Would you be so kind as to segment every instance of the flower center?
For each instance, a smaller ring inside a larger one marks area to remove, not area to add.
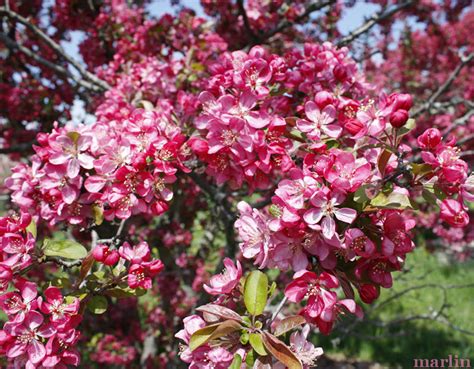
[[[222,143],[226,146],[231,146],[235,143],[237,139],[237,135],[233,131],[229,129],[230,130],[225,130],[223,131],[221,136],[222,140]]]

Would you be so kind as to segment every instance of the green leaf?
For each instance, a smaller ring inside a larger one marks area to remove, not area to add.
[[[239,354],[235,354],[233,360],[230,365],[228,369],[240,369],[242,364],[242,358]]]
[[[353,198],[354,202],[361,204],[363,204],[369,201],[375,197],[380,191],[380,185],[366,184],[358,188],[354,194]]]
[[[434,191],[432,192],[426,189],[423,189],[422,194],[423,199],[427,202],[431,204],[436,205],[437,201],[437,199],[435,195],[434,196]]]
[[[30,223],[26,228],[26,231],[32,234],[35,239],[36,239],[37,235],[37,227],[35,221],[32,219]]]
[[[129,286],[121,288],[122,287],[117,287],[110,289],[109,289],[104,292],[106,295],[120,299],[122,298],[126,298],[134,296],[140,296],[144,295],[146,290],[139,288],[135,289],[131,289]]]
[[[402,209],[413,208],[413,207],[408,196],[400,193],[390,192],[392,193],[387,194],[380,192],[376,197],[372,199],[370,203],[373,207],[377,208],[390,209]]]
[[[251,333],[249,336],[249,340],[250,344],[255,351],[260,355],[263,356],[267,355],[267,353],[264,346],[261,334],[257,333]]]
[[[107,311],[108,303],[107,299],[103,296],[94,296],[87,302],[87,307],[92,313],[97,314],[102,314],[106,312]]]
[[[240,341],[242,345],[244,345],[248,344],[249,340],[249,335],[248,331],[243,331],[243,332],[240,337],[239,341]]]
[[[81,266],[80,271],[79,281],[82,282],[86,277],[90,271],[92,267],[95,262],[95,260],[91,252],[83,259]]]
[[[412,173],[415,175],[424,175],[432,171],[432,166],[428,164],[418,164],[415,163],[411,164],[412,169]]]
[[[192,334],[189,342],[189,346],[192,351],[206,343],[210,341],[227,335],[231,333],[241,329],[242,327],[239,323],[233,320],[227,320],[223,322],[210,325],[198,330]]]
[[[255,360],[255,351],[252,349],[247,353],[245,363],[246,361],[247,367],[248,368],[252,368],[254,364]]]
[[[92,213],[95,225],[101,225],[103,222],[104,218],[103,211],[102,207],[99,206],[95,204],[93,205],[92,206]]]
[[[74,241],[70,240],[60,240],[44,239],[43,249],[44,255],[54,257],[58,257],[70,259],[81,259],[87,257],[87,251],[85,247],[78,243]]]
[[[191,69],[195,71],[201,72],[205,70],[205,68],[203,64],[199,63],[192,63],[191,65]]]
[[[273,295],[277,287],[277,286],[276,282],[272,282],[272,284],[270,286],[268,295],[271,296]]]
[[[415,119],[410,118],[403,127],[399,128],[398,131],[397,136],[399,137],[403,136],[407,134],[416,127],[416,123]]]
[[[68,132],[67,135],[74,143],[75,144],[77,144],[78,141],[81,136],[80,133],[72,131],[70,132]]]
[[[268,277],[263,273],[259,271],[252,271],[246,279],[244,289],[244,302],[247,309],[250,314],[254,316],[262,314],[266,305],[267,301],[268,293]]]

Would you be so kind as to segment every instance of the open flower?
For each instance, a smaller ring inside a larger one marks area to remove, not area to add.
[[[350,224],[354,221],[357,216],[357,211],[350,208],[337,208],[336,206],[342,203],[345,197],[341,193],[324,191],[325,190],[318,190],[311,198],[310,202],[313,207],[306,211],[303,218],[310,228],[317,229],[316,225],[322,220],[321,225],[323,236],[327,239],[331,239],[334,235],[336,231],[336,225],[334,217],[343,222]]]
[[[19,292],[8,292],[0,296],[0,309],[13,318],[9,321],[16,323],[22,323],[29,311],[37,309],[37,288],[35,283],[30,282],[23,280],[19,280],[14,287],[18,288]]]
[[[57,136],[55,140],[50,140],[50,147],[54,150],[49,160],[51,163],[56,165],[67,164],[67,174],[70,178],[74,178],[78,176],[81,167],[92,170],[94,158],[87,152],[92,143],[92,137],[87,135],[81,135],[76,132],[69,132],[68,134]]]
[[[224,262],[225,270],[220,274],[212,277],[208,285],[203,286],[206,291],[207,292],[212,295],[225,294],[229,294],[238,284],[242,275],[242,268],[240,263],[241,262],[237,261],[235,266],[231,259],[225,257]]]
[[[298,129],[307,134],[310,139],[316,140],[320,139],[321,132],[330,137],[335,138],[339,137],[342,131],[342,127],[333,123],[336,117],[336,108],[332,105],[328,105],[321,110],[319,108],[313,101],[310,101],[305,104],[305,113],[308,120],[299,120],[296,122]]]
[[[294,280],[288,284],[285,290],[285,296],[292,302],[298,302],[307,297],[307,303],[304,309],[304,314],[311,319],[319,316],[328,304],[332,304],[337,299],[337,295],[328,289],[338,288],[339,284],[337,278],[330,274],[325,272],[318,275],[316,273],[305,270],[295,273],[293,278]]]
[[[27,362],[26,367],[35,368],[37,364],[41,362],[46,355],[46,350],[44,345],[42,342],[42,338],[48,338],[54,334],[54,329],[49,325],[43,325],[44,318],[38,311],[31,311],[27,313],[24,321],[20,324],[5,324],[5,331],[12,336],[15,337],[15,341],[9,348],[6,354],[8,358],[15,358],[25,354],[27,354],[29,363]]]
[[[466,226],[469,222],[469,216],[466,211],[463,205],[459,201],[452,199],[446,199],[442,201],[440,206],[441,210],[440,215],[441,219],[445,221],[452,226],[457,228],[461,228]]]
[[[40,299],[39,303],[40,309],[43,313],[51,315],[51,322],[63,322],[72,316],[78,314],[80,302],[78,298],[74,298],[72,303],[69,304],[65,302],[63,297],[59,288],[53,286],[46,289],[44,293],[45,299]]]

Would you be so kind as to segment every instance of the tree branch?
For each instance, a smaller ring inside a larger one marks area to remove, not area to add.
[[[429,110],[437,99],[445,92],[446,92],[457,77],[463,68],[465,66],[472,60],[474,59],[474,53],[472,53],[466,57],[461,57],[461,61],[445,82],[433,93],[425,104],[424,104],[411,115],[414,117],[416,117],[427,110]]]
[[[244,24],[244,26],[247,32],[252,39],[254,39],[257,37],[256,36],[251,27],[249,21],[244,5],[244,0],[237,0],[237,7],[238,5],[239,12],[242,16]]]
[[[64,77],[68,78],[72,80],[80,86],[92,91],[99,92],[103,91],[103,89],[92,83],[83,79],[73,75],[72,73],[62,66],[55,64],[50,61],[45,59],[34,52],[30,49],[15,41],[2,32],[0,32],[0,40],[11,50],[17,50],[21,52],[38,63],[52,70],[58,74]]]
[[[231,208],[230,204],[226,198],[226,194],[219,191],[198,174],[194,172],[189,173],[189,175],[194,182],[201,188],[218,207],[218,211],[222,216],[222,221],[225,228],[225,232],[227,245],[226,250],[226,256],[234,257],[237,250],[237,244],[235,238],[234,224],[236,217]],[[217,269],[221,269],[222,265],[219,265]]]
[[[310,4],[304,13],[298,17],[293,21],[285,20],[280,23],[276,28],[267,32],[260,36],[257,36],[255,42],[251,45],[255,45],[256,43],[263,42],[270,38],[276,34],[281,32],[287,28],[302,21],[303,20],[314,12],[320,10],[329,5],[335,3],[335,0],[324,0],[326,1],[317,2]]]
[[[446,138],[448,134],[460,126],[465,125],[474,113],[474,108],[471,108],[462,116],[456,119],[443,134],[443,138]]]
[[[95,75],[86,70],[81,64],[65,52],[63,48],[39,28],[30,22],[25,18],[19,14],[5,7],[0,7],[0,13],[24,25],[43,41],[52,49],[59,55],[63,58],[76,69],[83,78],[89,81],[96,86],[102,91],[110,89],[110,86],[104,81],[100,79]]]
[[[339,47],[344,46],[348,44],[368,31],[377,24],[384,20],[388,19],[396,13],[404,9],[413,4],[414,0],[410,0],[402,3],[387,10],[383,10],[373,15],[362,25],[358,28],[351,32],[346,36],[341,39],[336,45]]]

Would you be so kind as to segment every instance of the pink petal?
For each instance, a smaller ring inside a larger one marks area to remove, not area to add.
[[[321,219],[323,215],[322,209],[314,208],[305,212],[303,218],[307,224],[317,224]]]
[[[313,122],[319,122],[321,118],[321,114],[320,110],[316,104],[312,101],[310,101],[305,104],[305,112],[307,117]]]
[[[258,112],[250,112],[246,118],[247,121],[250,126],[254,128],[259,129],[266,127],[270,122],[270,117],[265,114]]]
[[[79,173],[80,169],[80,165],[78,159],[74,158],[70,159],[67,166],[67,173],[70,178],[76,178]]]
[[[28,346],[27,350],[29,359],[32,363],[36,364],[43,360],[46,354],[45,346],[36,340],[32,340]]]
[[[354,209],[346,208],[342,208],[337,210],[336,210],[335,214],[336,218],[343,222],[351,224],[356,218],[357,216],[357,211]]]
[[[323,220],[321,225],[322,227],[323,236],[328,239],[332,238],[334,236],[335,232],[336,226],[335,222],[333,218],[329,216],[325,216]]]
[[[29,329],[33,330],[37,328],[42,324],[44,320],[43,315],[35,311],[30,311],[26,316],[25,320],[25,324]]]
[[[253,108],[256,104],[257,100],[257,97],[249,90],[245,90],[247,91],[243,92],[239,99],[239,103],[245,110],[249,110]]]
[[[94,158],[87,154],[81,153],[78,155],[78,159],[81,166],[86,169],[92,169],[93,167]]]
[[[62,153],[63,152],[59,152],[52,154],[49,158],[49,162],[53,164],[58,165],[66,163],[70,157],[70,155]]]
[[[88,192],[94,193],[98,193],[105,185],[107,180],[103,177],[99,176],[91,176],[86,179],[84,185]]]
[[[338,138],[342,132],[343,128],[339,126],[334,124],[330,124],[328,125],[323,125],[321,128],[324,133],[328,136],[332,138]]]

